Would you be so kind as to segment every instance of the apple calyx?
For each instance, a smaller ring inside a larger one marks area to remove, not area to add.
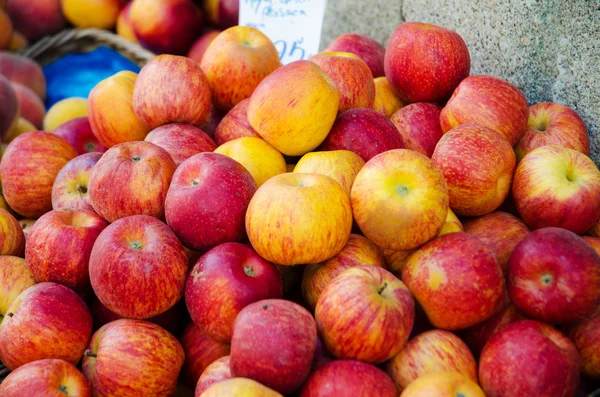
[[[387,282],[384,282],[380,289],[377,291],[380,296],[387,287],[388,286]]]
[[[77,184],[77,191],[81,194],[86,194],[87,192],[87,187],[80,184]]]
[[[68,391],[66,386],[62,385],[59,386],[59,391],[66,395],[69,395]]]
[[[248,266],[244,266],[244,271],[247,276],[254,276],[254,269],[252,267]]]
[[[133,162],[139,162],[141,160],[141,156],[133,156],[132,159]]]
[[[11,319],[14,315],[14,313],[10,312],[9,311],[6,315],[6,317],[11,317]]]
[[[199,184],[199,180],[197,179],[192,179],[192,186],[195,186]]]
[[[398,185],[396,189],[398,193],[402,196],[406,196],[408,194],[409,190],[407,186],[403,185]]]
[[[96,358],[97,356],[98,355],[90,350],[86,350],[84,353],[85,358],[86,357],[89,357]]]
[[[94,152],[95,150],[95,144],[93,142],[89,142],[85,144],[84,147],[87,152]]]
[[[548,274],[545,274],[540,278],[543,284],[545,285],[549,285],[552,283],[553,279],[552,275]]]
[[[131,248],[138,251],[142,249],[142,243],[138,241],[134,241],[129,244]]]

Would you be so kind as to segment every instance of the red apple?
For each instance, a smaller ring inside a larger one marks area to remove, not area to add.
[[[9,370],[14,370],[27,363],[38,360],[52,358],[64,360],[76,365],[81,358],[90,339],[92,328],[92,318],[88,308],[80,297],[70,289],[62,285],[54,283],[40,283],[30,287],[20,294],[9,307],[0,327],[0,359]]]
[[[88,190],[89,177],[92,169],[102,156],[102,154],[97,152],[93,152],[80,155],[70,161],[61,169],[57,175],[52,188],[52,208],[55,210],[65,209],[84,210],[94,210],[89,197]]]
[[[214,106],[212,104],[211,106],[208,119],[200,128],[212,139],[214,139],[217,126],[218,126],[224,116],[225,115]]]
[[[300,393],[299,397],[321,397],[326,396],[349,397],[362,396],[385,397],[397,397],[398,393],[394,384],[388,375],[380,369],[370,364],[353,360],[335,360],[325,364],[310,375],[303,387]]]
[[[14,300],[26,289],[35,284],[35,281],[27,264],[23,258],[7,255],[0,255],[0,324],[8,309]]]
[[[208,366],[206,368],[200,377],[196,386],[194,397],[200,397],[202,393],[212,386],[214,384],[232,378],[230,363],[230,356],[226,355],[216,360]]]
[[[528,122],[528,127],[516,146],[515,151],[518,162],[531,151],[541,146],[552,145],[557,145],[578,151],[588,156],[590,151],[590,146],[587,128],[581,117],[572,109],[567,106],[561,104],[549,102],[543,102],[531,106]]]
[[[2,75],[11,82],[22,84],[32,89],[43,101],[46,97],[47,86],[45,77],[41,65],[35,61],[31,59],[15,53],[5,51],[0,53],[0,75]],[[32,2],[25,0],[24,4],[30,6]],[[50,0],[49,3],[53,3],[55,0]]]
[[[180,341],[185,353],[185,361],[182,370],[182,377],[185,383],[191,387],[195,387],[201,375],[209,365],[216,360],[229,354],[231,346],[227,343],[220,342],[212,338],[204,332],[194,323],[190,323],[186,328],[181,336]]]
[[[83,374],[72,364],[66,361],[58,359],[43,359],[26,364],[20,367],[5,378],[0,385],[0,395],[7,397],[37,396],[56,397],[64,396],[87,397],[91,396],[89,386]]]
[[[592,380],[596,381],[600,380],[600,310],[597,310],[593,315],[566,328],[567,334],[574,343],[581,357],[582,371],[583,375]]]
[[[251,174],[238,162],[224,155],[213,153],[201,153],[191,157],[182,163],[175,172],[171,185],[167,194],[165,205],[166,219],[170,227],[186,246],[201,251],[205,251],[221,243],[242,241],[245,236],[244,220],[249,203],[256,190],[256,184]]]
[[[120,219],[107,227],[98,237],[91,253],[89,264],[90,280],[95,293],[103,304],[112,311],[124,317],[143,319],[155,316],[174,306],[183,295],[188,268],[187,261],[182,245],[170,229],[158,219],[143,215],[138,215]]]
[[[62,138],[72,145],[80,155],[91,152],[97,152],[104,153],[107,149],[98,140],[94,134],[88,117],[84,116],[85,117],[78,117],[62,124],[53,131],[53,134]]]
[[[248,110],[249,98],[240,102],[235,106],[226,114],[218,125],[215,132],[215,139],[218,145],[222,145],[226,142],[243,137],[260,137],[257,132],[253,129],[248,120],[247,112]]]
[[[486,75],[476,75],[468,77],[460,83],[443,109],[440,118],[441,126],[444,133],[462,124],[475,124],[492,129],[505,137],[513,147],[526,131],[529,114],[529,108],[526,98],[518,88],[499,78]]]
[[[345,52],[352,53],[360,57],[368,66],[371,71],[374,78],[384,76],[384,64],[385,48],[378,42],[366,36],[354,33],[347,33],[339,36],[332,42],[329,45],[324,51],[331,52]]]
[[[8,0],[6,5],[8,14],[11,19],[15,29],[26,36],[31,41],[38,40],[44,36],[53,34],[59,31],[65,27],[66,23],[62,13],[60,0]]]
[[[164,204],[167,193],[176,165],[167,151],[151,143],[142,141],[122,143],[112,147],[107,151],[93,168],[89,178],[88,192],[90,200],[95,211],[101,216],[110,222],[132,215],[148,215],[160,218],[164,217]]]
[[[0,73],[0,116],[0,138],[3,138],[14,130],[19,119],[19,105],[18,98],[14,89],[6,78]]]
[[[408,288],[390,272],[376,266],[359,266],[344,271],[328,284],[321,294],[316,306],[315,315],[320,336],[330,352],[336,357],[376,363],[381,363],[395,356],[406,344],[414,322],[415,315],[414,300]]]
[[[317,337],[317,342],[315,352],[313,358],[311,367],[313,371],[334,359],[325,346],[320,337]]]
[[[470,73],[470,54],[465,42],[459,34],[451,30],[429,24],[416,22],[408,22],[401,24],[392,35],[387,46],[384,63],[386,76],[400,97],[409,102],[443,102],[449,98],[454,90]]]
[[[316,150],[319,151],[342,150],[348,150],[356,153],[365,161],[369,161],[372,157],[383,152],[404,147],[403,139],[394,125],[383,115],[371,109],[361,108],[355,108],[342,113],[338,116],[328,136]]]
[[[146,136],[145,141],[150,142],[164,149],[170,154],[174,161],[176,166],[179,166],[182,162],[195,154],[203,152],[212,152],[217,147],[213,140],[202,130],[189,124],[175,123],[171,123],[159,127],[153,130]]]
[[[6,210],[0,208],[0,255],[5,255],[22,256],[24,251],[26,241],[21,226],[15,217]]]
[[[82,371],[89,383],[95,396],[121,395],[144,396],[172,396],[175,392],[178,376],[184,361],[184,351],[177,339],[169,333],[155,324],[144,321],[128,319],[122,319],[110,323],[99,329],[94,335],[91,340],[82,363]]]
[[[501,305],[504,296],[505,284],[502,272],[492,252],[478,239],[464,232],[457,232],[440,236],[425,245],[412,255],[402,270],[402,279],[423,308],[432,325],[437,328],[456,330],[467,328],[490,318]]]
[[[234,320],[240,311],[249,304],[264,299],[282,299],[282,283],[277,268],[259,256],[251,247],[237,243],[224,243],[213,248],[206,253],[197,261],[188,278],[185,289],[185,298],[188,310],[192,319],[200,329],[214,339],[228,343],[231,340]]]
[[[236,377],[243,377],[253,379],[283,394],[293,393],[303,384],[309,373],[316,345],[317,331],[315,322],[311,314],[307,310],[292,302],[279,299],[267,299],[250,304],[241,311],[235,320],[231,345],[231,372]]]
[[[233,26],[238,25],[239,4],[239,0],[203,0],[202,2],[204,11],[206,12],[207,21],[214,25],[225,29]]]
[[[20,112],[20,116],[33,124],[38,129],[42,129],[43,121],[45,114],[45,106],[38,94],[28,87],[20,83],[13,82],[11,84],[17,96]]]
[[[519,243],[510,257],[508,279],[508,293],[514,304],[525,314],[533,318],[550,323],[563,323],[581,320],[593,313],[600,302],[600,257],[582,238],[567,230],[556,228],[544,228],[532,232]]]
[[[508,325],[491,338],[483,350],[480,361],[479,374],[481,385],[487,397],[512,396],[566,397],[575,395],[579,384],[580,361],[576,348],[568,338],[549,325],[540,322],[529,320],[523,320]]]
[[[35,224],[28,239],[25,257],[34,277],[37,282],[53,282],[62,284],[78,292],[85,292],[90,286],[88,266],[93,245],[100,233],[109,224],[92,211],[66,209],[51,211],[42,216]]]
[[[222,31],[211,28],[207,28],[202,34],[193,44],[188,52],[187,56],[195,61],[200,64],[203,56],[206,50],[211,43]]]
[[[394,124],[400,133],[405,148],[417,151],[431,158],[438,141],[442,138],[442,132],[440,122],[441,107],[431,103],[415,103],[406,106],[397,111],[390,117],[390,121]]]
[[[600,238],[596,237],[586,236],[582,236],[583,239],[600,255]]]
[[[596,203],[600,202],[600,172],[592,160],[583,154],[574,150],[557,146],[543,146],[532,151],[520,162],[515,172],[512,190],[517,210],[526,224],[533,229],[548,227],[560,227],[578,234],[583,234],[594,225],[600,216],[600,206]]]

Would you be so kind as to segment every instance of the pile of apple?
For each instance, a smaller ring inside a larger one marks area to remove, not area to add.
[[[570,108],[553,102],[529,106],[520,90],[500,78],[483,75],[470,76],[470,56],[464,41],[454,31],[421,23],[404,23],[393,33],[387,48],[359,35],[343,35],[315,57],[282,66],[271,40],[253,28],[235,26],[217,35],[198,62],[183,56],[159,55],[138,73],[120,72],[96,85],[87,100],[88,115],[59,124],[53,131],[15,132],[20,110],[0,55],[0,67],[0,134],[10,142],[0,162],[0,177],[6,203],[0,213],[0,359],[12,372],[0,385],[0,396],[172,396],[180,380],[195,390],[195,396],[351,396],[574,397],[580,388],[580,373],[591,383],[600,379],[600,173],[589,157],[589,139],[582,119]],[[63,121],[68,110],[54,110],[53,116]],[[30,62],[11,55],[13,64]]]

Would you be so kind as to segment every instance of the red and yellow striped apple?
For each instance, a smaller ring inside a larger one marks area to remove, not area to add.
[[[360,57],[368,66],[371,71],[374,78],[384,76],[384,65],[385,47],[378,42],[366,36],[354,33],[347,33],[339,36],[331,42],[325,50],[329,52],[345,52],[352,53]]]
[[[434,373],[422,376],[411,383],[402,393],[399,397],[428,397],[432,396],[441,397],[487,397],[477,383],[467,377],[456,372],[443,372],[441,373]]]
[[[402,108],[404,104],[396,95],[389,84],[389,82],[385,76],[374,78],[375,92],[375,99],[372,108],[378,112],[389,118],[396,112]]]
[[[397,128],[402,138],[405,148],[417,151],[431,158],[438,142],[442,137],[442,132],[440,122],[441,107],[431,103],[425,103],[421,102],[407,105],[394,113],[390,116],[390,120]]]
[[[61,169],[57,175],[52,188],[52,208],[55,210],[65,209],[84,210],[94,211],[88,192],[88,187],[89,179],[92,169],[102,156],[102,154],[97,152],[82,154],[71,160]]]
[[[74,147],[79,155],[94,152],[104,153],[107,149],[103,144],[101,144],[94,134],[88,117],[84,116],[73,119],[62,124],[53,131],[53,134],[62,138]],[[124,121],[120,119],[122,123]]]
[[[226,355],[216,360],[206,367],[206,368],[202,373],[195,388],[195,392],[194,397],[200,397],[202,393],[216,383],[227,380],[232,378],[230,363],[230,356]]]
[[[315,173],[325,175],[339,183],[346,193],[350,196],[352,186],[359,171],[364,166],[365,162],[360,156],[353,152],[346,150],[332,150],[334,151],[316,152],[311,152],[306,154],[299,160],[292,172],[299,173],[306,173],[304,174]]]
[[[181,377],[184,382],[190,387],[195,387],[198,382],[200,377],[210,364],[222,357],[229,355],[230,351],[229,341],[226,343],[215,340],[204,332],[196,325],[192,321],[185,329],[180,338],[180,342],[185,352],[185,360],[182,368]]]
[[[581,321],[571,325],[566,328],[567,335],[574,343],[580,355],[582,367],[582,374],[592,380],[600,380],[600,310],[597,309],[595,313],[589,317]]]
[[[7,255],[0,255],[0,323],[14,300],[24,291],[36,283],[26,262],[23,258]]]
[[[0,208],[0,255],[22,256],[25,248],[25,238],[21,226],[16,218],[12,215],[7,210]]]
[[[213,139],[200,129],[189,124],[177,123],[171,123],[158,127],[153,130],[146,136],[145,141],[152,143],[166,150],[174,161],[177,167],[185,160],[196,154],[203,152],[212,152],[217,147]]]
[[[248,378],[235,377],[235,378],[228,379],[213,385],[204,392],[201,396],[204,397],[283,397],[281,394],[265,386],[260,383]]]
[[[45,106],[40,97],[30,88],[20,83],[12,82],[11,84],[17,96],[19,107],[19,115],[34,125],[38,129],[42,129],[43,121],[45,114]]]
[[[200,64],[203,56],[211,42],[221,33],[221,30],[217,30],[213,28],[205,28],[204,32],[195,40],[188,52],[187,57],[192,59]]]
[[[260,135],[253,129],[248,120],[248,114],[249,98],[240,102],[235,106],[225,115],[216,128],[215,135],[215,139],[218,145],[222,145],[226,142],[243,137],[256,137],[260,138]]]

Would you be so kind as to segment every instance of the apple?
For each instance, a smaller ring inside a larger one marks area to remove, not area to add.
[[[385,268],[385,260],[379,248],[365,237],[355,234],[351,234],[346,245],[337,255],[321,263],[305,266],[302,278],[302,294],[307,304],[313,309],[315,308],[319,297],[328,284],[337,276],[345,270],[353,267],[369,265]]]
[[[238,25],[239,1],[235,0],[202,0],[203,8],[206,14],[207,21],[214,25],[225,29],[233,26]]]
[[[36,283],[27,264],[23,258],[7,255],[0,255],[0,323],[14,300],[25,290]]]
[[[17,126],[20,115],[18,98],[15,91],[7,79],[0,74],[0,136],[1,140],[4,140],[6,136],[12,135]]]
[[[6,135],[3,138],[4,143],[5,147],[17,137],[25,133],[39,130],[31,123],[27,120],[22,117],[19,117],[16,123],[12,129],[8,131]]]
[[[449,372],[445,372],[428,374],[421,377],[410,383],[408,387],[402,392],[401,397],[428,397],[432,396],[441,397],[487,397],[477,383],[465,376],[453,371]]]
[[[400,352],[407,342],[414,323],[415,313],[413,297],[405,284],[385,269],[374,266],[358,266],[343,271],[326,286],[319,297],[315,311],[315,316],[319,333],[328,350],[337,358],[352,359],[373,363],[382,363],[390,359]]]
[[[484,348],[480,358],[479,375],[481,385],[487,397],[506,396],[523,396],[560,397],[575,396],[579,382],[580,361],[576,348],[570,340],[560,332],[549,325],[540,322],[529,320],[523,320],[509,324],[492,337]]]
[[[583,120],[574,110],[567,106],[561,104],[549,102],[543,102],[531,106],[528,121],[528,127],[523,135],[515,147],[515,151],[518,162],[526,155],[533,150],[541,146],[556,145],[564,147],[578,151],[586,155],[590,154],[590,146],[587,128]]]
[[[92,317],[84,301],[72,290],[62,285],[54,283],[41,283],[32,286],[23,291],[12,303],[7,310],[0,327],[0,359],[9,370],[15,370],[23,365],[33,361],[52,358],[65,360],[75,365],[81,358],[90,339],[92,328]]]
[[[592,236],[596,237],[600,237],[600,217],[588,231],[588,233]]]
[[[396,95],[392,89],[386,77],[384,76],[374,78],[375,92],[375,99],[372,108],[378,112],[389,118],[396,112],[404,106],[403,102]]]
[[[0,208],[0,256],[5,255],[22,256],[25,248],[25,238],[21,226],[16,218],[12,215],[7,210]]]
[[[417,22],[407,22],[400,25],[392,35],[386,49],[384,63],[386,77],[400,98],[409,102],[436,102],[441,103],[448,99],[454,90],[470,73],[470,55],[466,44],[459,34],[449,29],[429,24]]]
[[[68,97],[57,102],[48,109],[44,118],[43,124],[43,128],[45,131],[52,132],[61,125],[75,118],[87,116],[89,115],[89,106],[87,98],[77,97]]]
[[[586,236],[582,236],[583,239],[595,250],[598,255],[600,255],[600,238],[596,237]]]
[[[408,342],[404,349],[387,363],[387,372],[394,381],[399,390],[403,390],[413,381],[427,374],[446,372],[456,372],[477,383],[477,364],[467,345],[459,337],[448,331],[437,329],[419,334]]]
[[[53,134],[62,138],[72,145],[79,155],[94,152],[104,153],[107,149],[106,147],[101,144],[94,134],[88,116],[73,119],[61,125],[54,130]]]
[[[574,343],[580,355],[582,367],[582,374],[588,378],[596,381],[600,380],[600,310],[597,310],[593,315],[581,321],[567,327],[566,331],[568,336]]]
[[[134,215],[148,215],[160,218],[164,217],[164,203],[176,165],[168,152],[156,145],[143,141],[121,143],[110,148],[101,158],[93,168],[89,177],[88,191],[90,200],[95,211],[106,220],[113,222],[121,218]]]
[[[131,20],[131,7],[134,3],[129,0],[121,10],[117,19],[116,26],[116,33],[123,38],[135,44],[140,44],[134,32]]]
[[[407,105],[394,113],[390,116],[390,120],[396,127],[402,137],[405,148],[417,151],[431,158],[438,142],[442,137],[442,132],[440,122],[441,107],[431,103],[426,103],[421,102]]]
[[[496,77],[485,75],[475,75],[465,78],[456,89],[441,112],[440,119],[442,130],[445,133],[462,124],[474,124],[492,129],[505,137],[509,142],[512,148],[523,135],[527,127],[529,115],[529,108],[526,98],[519,89],[506,81]]]
[[[211,95],[208,81],[199,65],[194,61],[186,57],[167,55],[159,55],[146,64],[141,70],[135,83],[133,94],[133,108],[137,118],[148,126],[152,130],[166,123],[177,122],[191,124],[200,128],[208,121],[211,108]],[[184,1],[188,3],[192,0],[174,0],[173,4]],[[134,8],[137,2],[143,3],[150,0],[135,0]]]
[[[133,0],[130,12],[131,25],[135,35],[142,46],[157,54],[174,54],[179,55],[187,53],[192,44],[201,32],[203,24],[203,14],[200,8],[191,0]]]
[[[61,8],[60,0],[8,0],[6,5],[8,14],[12,22],[15,29],[26,36],[28,40],[33,41],[37,40],[45,36],[53,34],[63,29],[66,25]]]
[[[195,387],[200,377],[208,366],[220,358],[229,355],[230,349],[229,343],[220,342],[214,339],[201,330],[196,324],[190,323],[185,329],[180,339],[180,341],[185,353],[185,359],[181,375],[185,383],[191,387]]]
[[[251,379],[236,377],[219,382],[213,385],[204,392],[201,396],[204,397],[283,397],[281,394]]]
[[[158,396],[167,396],[174,395],[177,383],[178,376],[184,362],[184,350],[175,337],[157,325],[144,321],[129,319],[122,319],[107,324],[94,333],[82,362],[82,371],[93,391],[94,395],[100,396],[117,395]]]
[[[360,57],[368,66],[371,71],[374,78],[384,76],[384,64],[385,48],[378,42],[366,36],[354,33],[347,33],[339,36],[329,44],[325,51],[330,52],[343,52],[352,53]]]
[[[448,190],[443,175],[431,160],[425,156],[412,150],[400,149],[385,152],[370,159],[357,175],[352,188],[351,199],[354,219],[366,237],[383,249],[404,250],[415,249],[438,235],[444,224],[448,213]]]
[[[231,373],[236,377],[243,377],[253,379],[283,394],[288,394],[298,390],[308,376],[316,346],[317,332],[315,321],[312,316],[307,310],[295,303],[280,299],[266,299],[249,304],[238,315],[234,323],[230,359]]]
[[[0,178],[2,182],[2,189],[6,201],[13,210],[25,217],[37,218],[52,209],[51,195],[53,182],[61,168],[70,160],[76,157],[77,153],[73,147],[64,140],[48,132],[28,132],[16,138],[7,148],[0,164]]]
[[[315,372],[314,371],[330,361],[335,360],[329,352],[319,336],[317,336],[317,342],[316,347],[311,366],[311,371]]]
[[[251,174],[258,188],[274,175],[281,174],[287,172],[287,167],[284,156],[272,146],[261,138],[255,137],[242,137],[224,143],[215,149],[214,152],[227,156],[235,160],[244,166]]]
[[[222,145],[226,142],[243,137],[256,137],[260,138],[260,135],[253,129],[248,120],[247,111],[248,111],[249,99],[244,99],[236,105],[225,115],[216,128],[215,135],[215,139],[218,145]]]
[[[194,397],[199,397],[209,388],[216,383],[227,380],[232,378],[230,363],[230,356],[226,355],[216,360],[206,367],[206,368],[202,373],[195,388],[195,392]]]
[[[103,155],[97,152],[93,152],[80,155],[69,161],[58,173],[53,184],[51,197],[52,199],[52,207],[54,210],[69,209],[94,211],[88,192],[88,184],[90,175],[93,168]]]
[[[211,105],[208,120],[200,127],[207,135],[213,139],[215,138],[216,129],[218,125],[221,121],[224,116],[223,112],[219,111],[214,105]]]
[[[104,29],[108,30],[114,28],[116,23],[123,0],[61,0],[62,11],[66,19],[77,28],[89,28]]]
[[[313,372],[311,374],[302,388],[299,397],[310,397],[333,396],[343,397],[366,396],[389,397],[398,397],[398,393],[394,384],[390,378],[380,369],[370,364],[353,360],[335,360],[325,364]]]
[[[90,286],[88,268],[89,260],[93,245],[101,231],[108,225],[106,221],[91,211],[83,210],[64,209],[50,211],[37,220],[28,239],[25,258],[34,277],[37,282],[53,282],[62,284],[78,292],[85,292]]]
[[[188,268],[187,261],[182,245],[171,230],[164,223],[153,217],[142,215],[136,215],[120,219],[111,224],[99,235],[92,250],[89,262],[89,271],[91,284],[99,300],[110,310],[124,317],[143,319],[152,317],[164,312],[175,305],[183,295]]]
[[[340,94],[333,80],[318,66],[312,62],[304,60],[299,60],[286,65],[278,69],[262,80],[250,97],[247,114],[249,123],[260,136],[282,153],[289,156],[299,156],[311,151],[321,144],[328,134],[332,127],[339,109],[340,99]]]
[[[425,245],[412,255],[402,270],[402,279],[406,284],[424,310],[432,325],[440,329],[455,330],[467,328],[488,319],[499,309],[504,296],[505,282],[500,268],[492,252],[478,239],[464,232],[457,232],[440,236]],[[453,276],[460,274],[460,277]]]
[[[217,36],[208,47],[202,58],[200,65],[208,81],[212,94],[213,103],[216,108],[223,111],[228,111],[241,101],[250,97],[255,89],[263,79],[281,66],[278,52],[273,43],[267,36],[257,29],[247,26],[234,26],[224,31]]]
[[[600,200],[600,172],[591,159],[583,154],[574,150],[557,146],[543,146],[532,151],[520,162],[515,172],[512,190],[517,209],[523,220],[530,228],[535,229],[546,227],[560,227],[578,234],[583,234],[594,225],[600,216],[600,208],[597,204]]]
[[[316,64],[333,80],[339,91],[340,96],[339,113],[354,108],[370,108],[373,106],[375,97],[375,88],[373,75],[370,70],[368,65],[357,55],[347,52],[321,52],[311,57],[309,60]]]
[[[14,33],[14,29],[10,17],[6,13],[4,9],[0,3],[0,50],[10,49],[12,38]]]
[[[259,188],[250,202],[246,215],[246,230],[251,244],[258,254],[266,260],[282,265],[311,264],[322,262],[338,254],[347,243],[352,228],[352,212],[348,196],[340,185],[332,179],[324,175],[316,174],[287,173],[273,176]]]
[[[593,313],[600,302],[600,257],[583,239],[571,232],[558,228],[543,228],[532,232],[517,245],[509,260],[508,283],[508,293],[513,303],[526,315],[535,319],[554,324],[581,320]]]
[[[206,28],[202,34],[196,39],[188,52],[187,57],[192,59],[200,65],[202,58],[208,47],[221,32],[222,31],[211,28]]]
[[[464,222],[464,231],[479,239],[491,250],[502,270],[505,276],[508,271],[508,264],[510,256],[514,249],[530,232],[529,228],[518,218],[506,212],[497,211],[480,217],[469,219]]]
[[[18,54],[4,51],[0,53],[0,74],[13,83],[18,83],[28,87],[32,90],[43,100],[46,98],[46,92],[47,86],[45,77],[41,65],[31,59]],[[27,2],[29,6],[33,2]],[[55,0],[49,2],[51,3]]]
[[[83,374],[72,364],[66,361],[59,359],[43,359],[26,364],[20,367],[5,378],[0,385],[0,394],[4,397],[39,396],[60,396],[61,394],[69,396],[88,397],[91,395],[89,386]]]
[[[37,130],[42,128],[43,120],[45,113],[45,106],[40,97],[30,88],[20,83],[12,82],[11,85],[16,93],[19,105],[19,115],[34,125],[36,130]]]
[[[26,242],[36,221],[35,219],[22,219],[18,221],[22,229],[25,239]]]
[[[198,153],[205,152],[212,152],[217,147],[213,140],[205,132],[198,128],[188,124],[178,123],[171,123],[158,127],[153,130],[146,136],[145,141],[152,143],[166,150],[174,161],[177,167],[185,160]]]
[[[241,242],[245,237],[244,219],[250,200],[256,191],[256,184],[250,173],[238,162],[226,156],[215,153],[201,153],[193,156],[183,162],[176,171],[166,197],[165,208],[166,219],[169,226],[186,246],[195,250],[204,251],[225,242]]]

